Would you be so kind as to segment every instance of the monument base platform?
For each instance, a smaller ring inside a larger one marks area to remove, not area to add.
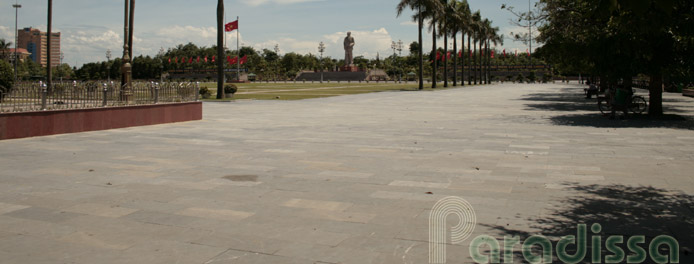
[[[359,72],[359,68],[356,66],[344,66],[340,68],[340,72]]]

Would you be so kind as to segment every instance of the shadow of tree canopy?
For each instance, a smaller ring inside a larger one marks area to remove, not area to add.
[[[550,117],[549,119],[554,125],[569,126],[591,127],[602,128],[666,128],[679,129],[694,130],[694,121],[691,117],[672,114],[667,114],[657,118],[651,118],[647,115],[635,115],[631,114],[625,119],[621,119],[611,120],[599,113],[595,114],[585,114],[563,115]]]
[[[537,111],[568,112],[592,112],[590,113],[575,113],[552,116],[548,119],[555,125],[564,126],[575,126],[605,128],[668,128],[694,130],[694,116],[690,116],[686,115],[694,112],[690,100],[683,99],[663,98],[663,109],[666,114],[662,116],[652,117],[646,114],[629,114],[626,120],[611,120],[599,112],[596,98],[586,99],[582,88],[561,88],[555,93],[536,93],[527,95],[518,100],[533,102],[525,104],[526,110]]]
[[[526,104],[527,110],[556,111],[599,111],[595,95],[591,100],[586,98],[582,88],[562,88],[556,93],[536,93],[527,95],[519,100],[534,102],[532,103]]]
[[[590,253],[592,249],[591,236],[596,235],[602,235],[602,258],[613,254],[605,250],[605,240],[611,235],[619,235],[624,237],[624,243],[618,244],[626,254],[630,253],[626,246],[626,242],[631,236],[642,235],[646,237],[646,243],[641,245],[647,252],[649,243],[656,237],[660,235],[668,235],[677,239],[680,247],[680,263],[694,263],[694,257],[692,251],[694,236],[692,232],[694,225],[694,196],[652,187],[636,187],[621,185],[613,185],[605,186],[599,185],[577,186],[573,184],[567,184],[577,194],[559,201],[554,210],[539,218],[527,219],[536,224],[530,228],[542,230],[538,233],[551,239],[555,250],[558,239],[564,236],[577,234],[577,224],[586,224],[588,228],[587,256],[582,263],[590,263]],[[520,236],[521,241],[537,233],[511,229],[506,226],[484,225],[499,231],[498,237],[509,235]],[[602,232],[594,235],[590,230],[591,225],[597,223],[602,224]],[[516,250],[514,260],[524,259],[520,250]],[[567,250],[569,254],[575,254],[575,245],[571,245]],[[661,248],[660,253],[667,254],[666,248]],[[645,263],[653,263],[649,256]],[[560,263],[556,258],[556,251],[554,263]]]

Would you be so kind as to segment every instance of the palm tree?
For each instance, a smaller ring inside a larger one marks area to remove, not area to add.
[[[491,24],[490,26],[487,37],[488,41],[488,47],[491,47],[491,44],[494,44],[495,46],[499,45],[503,45],[503,35],[498,35],[499,29],[500,28],[496,27],[491,27]],[[489,55],[487,59],[488,60],[487,65],[487,69],[488,77],[487,75],[488,83],[491,83],[491,80],[489,74],[491,70],[491,52],[489,52]]]
[[[471,65],[473,76],[474,84],[476,85],[478,80],[477,77],[477,67],[472,67],[477,61],[477,43],[480,42],[481,44],[480,37],[480,33],[482,29],[481,26],[481,15],[479,10],[472,14],[471,21],[471,31],[468,37],[468,41],[470,41],[470,37],[473,37],[473,56]]]
[[[0,49],[2,52],[2,58],[6,58],[6,53],[13,43],[12,42],[8,42],[4,39],[0,39]]]
[[[418,37],[419,49],[418,53],[419,59],[418,65],[419,67],[418,71],[419,83],[419,90],[423,90],[423,62],[422,37],[423,21],[426,16],[425,14],[441,8],[440,2],[437,0],[403,0],[396,6],[397,12],[397,17],[399,17],[405,9],[409,7],[412,10],[417,10],[417,14],[413,15],[412,19],[418,23]]]
[[[465,58],[469,56],[465,50],[465,36],[467,33],[469,37],[471,29],[470,30],[472,16],[469,4],[466,0],[462,0],[458,6],[456,10],[459,15],[459,24],[462,37],[461,41],[462,49],[462,64],[461,84],[464,86],[465,84],[464,75],[465,77]],[[469,49],[469,42],[468,47]]]
[[[449,35],[453,36],[454,42],[454,53],[455,55],[457,51],[457,47],[456,36],[460,29],[459,24],[461,19],[460,15],[457,11],[458,6],[462,3],[455,0],[444,4],[444,13],[441,21],[439,24],[439,33],[443,35],[444,39],[444,73],[444,87],[448,87],[448,64],[449,66],[448,57],[448,42],[447,40]],[[457,64],[454,56],[454,87],[456,84],[456,68]],[[448,0],[444,0],[445,3]]]
[[[487,47],[486,45],[487,41],[487,36],[490,29],[491,22],[486,18],[480,21],[480,25],[478,33],[479,45],[480,52],[479,61],[479,72],[480,84],[487,84],[486,75],[485,56],[488,56],[488,52],[486,51]]]

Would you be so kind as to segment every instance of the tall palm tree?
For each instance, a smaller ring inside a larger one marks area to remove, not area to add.
[[[499,28],[497,27],[491,27],[491,25],[487,35],[488,41],[488,47],[491,47],[491,44],[494,44],[494,46],[501,45],[503,45],[503,35],[499,35]],[[491,71],[491,52],[489,52],[489,55],[487,59],[488,60],[487,65],[487,69],[488,77],[487,75],[488,83],[491,83],[491,76],[489,76],[489,75]]]
[[[8,42],[4,39],[0,39],[0,49],[2,52],[2,58],[6,58],[6,53],[9,49],[13,43],[12,42]]]
[[[463,0],[459,2],[456,1],[455,8],[454,6],[455,11],[458,15],[458,20],[456,24],[457,32],[461,32],[462,38],[461,42],[462,64],[461,83],[464,87],[465,83],[465,59],[468,55],[465,49],[465,35],[470,33],[470,22],[472,14],[471,15],[470,7],[467,0]],[[453,38],[456,39],[455,33]],[[455,41],[454,44],[455,47]],[[468,45],[469,48],[469,42]]]
[[[488,42],[491,29],[491,21],[486,18],[482,21],[480,35],[480,50],[482,50],[482,53],[480,57],[480,75],[481,83],[485,84],[489,84],[488,76],[487,59],[490,55]]]
[[[439,32],[444,38],[444,58],[446,58],[441,61],[444,61],[444,87],[448,87],[448,67],[449,63],[448,58],[448,35],[452,36],[454,40],[454,54],[457,52],[457,44],[455,35],[459,32],[460,15],[457,11],[457,6],[462,4],[456,0],[446,3],[449,0],[444,0],[444,12],[440,23],[439,24]],[[456,73],[455,68],[457,64],[454,56],[454,87],[456,84]]]
[[[479,45],[480,52],[479,61],[479,72],[480,84],[487,84],[486,76],[485,61],[484,57],[489,55],[486,50],[487,37],[491,22],[486,18],[480,21],[480,25],[478,33]]]
[[[471,30],[468,39],[469,41],[471,36],[473,39],[472,48],[473,46],[473,56],[471,64],[471,70],[473,75],[472,79],[476,85],[478,80],[477,75],[477,66],[475,65],[477,61],[477,43],[480,38],[481,24],[481,15],[479,10],[472,14],[471,21]]]
[[[418,64],[419,90],[423,90],[423,61],[422,36],[423,22],[425,18],[425,14],[441,8],[440,2],[437,0],[401,0],[396,8],[397,12],[397,18],[401,15],[405,9],[409,8],[412,10],[417,10],[417,13],[411,18],[418,23],[418,41],[419,47],[418,54],[419,60]]]

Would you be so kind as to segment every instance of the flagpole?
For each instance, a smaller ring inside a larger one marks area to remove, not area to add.
[[[240,81],[240,61],[241,59],[239,45],[239,37],[240,25],[239,25],[236,31],[237,31],[237,58],[238,56],[237,65],[237,81],[241,82]],[[237,15],[237,23],[239,23],[239,18]]]

